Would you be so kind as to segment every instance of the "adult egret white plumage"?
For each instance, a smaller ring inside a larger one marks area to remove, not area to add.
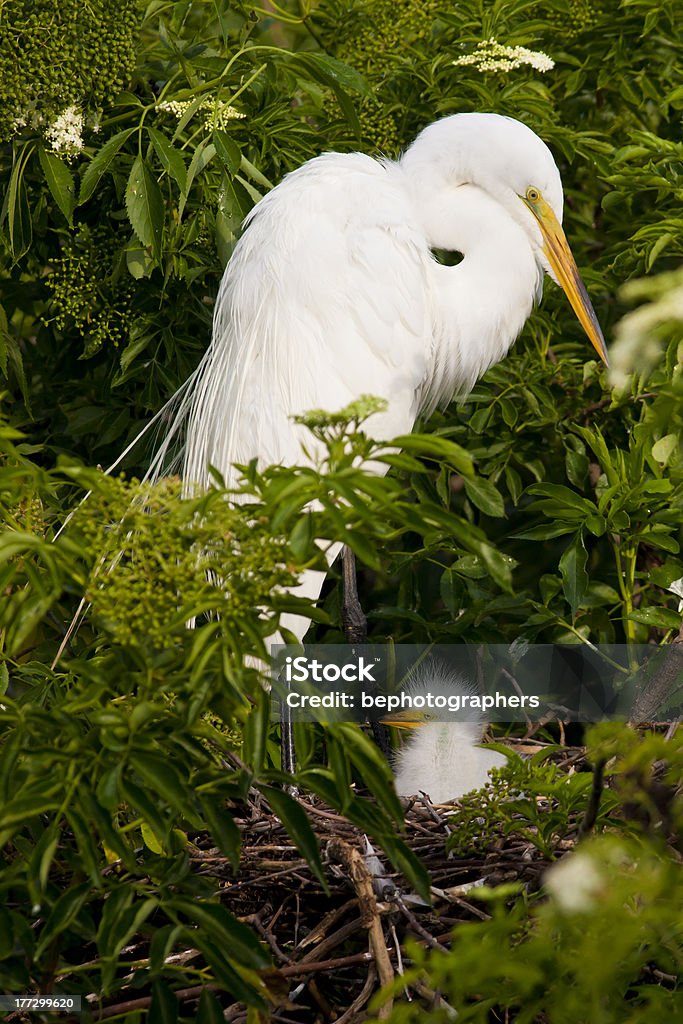
[[[399,796],[427,794],[433,803],[446,803],[488,783],[490,769],[504,766],[508,762],[504,755],[481,744],[485,724],[483,720],[457,720],[456,712],[448,710],[450,698],[473,694],[474,690],[466,681],[441,662],[420,668],[402,689],[413,700],[431,695],[433,705],[398,711],[380,720],[399,729],[412,731],[409,740],[394,754],[395,786]]]
[[[385,398],[388,407],[368,420],[367,432],[381,441],[410,431],[418,418],[471,388],[478,377],[507,353],[540,295],[545,272],[562,286],[589,339],[606,362],[606,351],[600,328],[561,226],[563,197],[559,172],[548,147],[524,123],[494,114],[467,113],[447,117],[426,128],[398,161],[376,160],[358,153],[321,155],[286,176],[247,216],[244,232],[224,273],[215,308],[213,335],[208,351],[181,398],[154,468],[158,472],[168,468],[167,451],[180,431],[186,431],[182,471],[185,481],[207,486],[211,464],[231,483],[234,465],[258,457],[262,464],[301,462],[302,429],[291,418],[314,407],[336,411],[365,393]],[[299,592],[316,600],[325,575],[307,572]],[[460,251],[464,259],[454,267],[441,266],[431,254],[434,248]],[[289,616],[284,624],[301,638],[308,624],[305,619]]]

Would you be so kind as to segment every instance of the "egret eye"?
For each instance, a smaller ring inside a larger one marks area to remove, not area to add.
[[[536,203],[540,198],[540,194],[539,190],[533,187],[528,187],[526,194],[526,198],[529,202]]]

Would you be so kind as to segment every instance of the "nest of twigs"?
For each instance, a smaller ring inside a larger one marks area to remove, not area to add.
[[[535,890],[548,863],[534,844],[516,834],[499,836],[483,850],[479,845],[470,856],[448,853],[447,842],[453,831],[448,818],[454,807],[414,799],[407,802],[403,838],[428,870],[432,885],[432,903],[421,900],[402,876],[394,871],[376,843],[369,853],[366,836],[342,816],[308,795],[300,799],[320,843],[329,889],[326,893],[276,816],[260,797],[248,802],[237,820],[244,841],[238,873],[206,837],[198,837],[191,859],[195,872],[213,879],[222,903],[238,918],[252,926],[270,948],[277,971],[269,985],[281,1001],[272,1011],[271,1020],[285,1024],[308,1024],[333,1021],[337,1024],[357,1024],[368,1016],[367,1006],[375,991],[401,973],[409,961],[404,948],[408,937],[434,948],[448,948],[453,928],[463,922],[488,919],[487,906],[472,895],[478,886],[517,882]],[[138,998],[100,1009],[98,1020],[148,1006],[150,999]],[[552,757],[572,768],[583,767],[583,749],[566,748]],[[200,987],[176,992],[183,1016],[189,1014],[202,992]],[[225,1007],[224,1019],[239,1024],[247,1020],[247,1006],[237,1003]],[[173,957],[188,962],[202,955],[190,949]],[[440,996],[412,983],[421,996],[438,1002]],[[559,845],[570,848],[574,840],[565,837]]]

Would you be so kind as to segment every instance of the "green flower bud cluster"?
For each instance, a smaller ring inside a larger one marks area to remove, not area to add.
[[[346,35],[337,52],[337,56],[362,72],[375,82],[383,75],[391,74],[400,58],[405,55],[406,47],[427,39],[437,12],[443,5],[436,0],[370,0],[353,10],[353,16],[348,21]]]
[[[572,40],[583,33],[592,29],[600,20],[601,16],[607,14],[603,5],[602,10],[589,0],[566,0],[566,10],[558,8],[565,5],[558,5],[554,8],[546,4],[539,4],[539,16],[551,24],[555,24],[562,33],[562,38]],[[612,12],[614,17],[620,17],[616,9]]]
[[[79,528],[94,561],[87,592],[95,613],[120,643],[162,649],[185,630],[187,620],[202,612],[220,616],[220,627],[235,637],[258,628],[259,609],[272,607],[272,597],[297,581],[287,562],[288,550],[285,539],[271,534],[267,520],[231,503],[219,491],[197,499],[182,499],[182,483],[176,478],[168,478],[154,485],[105,478],[102,490],[93,493],[75,516],[74,525]]]
[[[363,73],[372,88],[372,95],[362,103],[359,115],[364,138],[377,151],[394,154],[401,145],[400,128],[401,110],[391,111],[387,106],[384,90],[403,63],[410,47],[427,41],[437,12],[444,7],[438,0],[371,0],[353,9],[346,23],[346,32],[336,51],[337,57]]]
[[[63,248],[61,257],[52,261],[52,271],[46,282],[51,294],[49,313],[44,319],[46,323],[53,323],[59,331],[79,334],[83,341],[85,357],[93,356],[104,344],[118,345],[127,340],[132,320],[132,302],[134,291],[134,281],[120,262],[121,239],[104,223],[92,228],[82,225]]]
[[[68,107],[75,106],[93,113],[112,102],[113,97],[127,85],[135,65],[134,40],[139,21],[137,0],[38,0],[5,0],[0,6],[0,141],[25,128],[44,130]]]

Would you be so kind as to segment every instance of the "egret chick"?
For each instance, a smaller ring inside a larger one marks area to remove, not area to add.
[[[480,788],[488,782],[490,769],[503,767],[508,761],[500,752],[480,746],[486,725],[482,719],[454,721],[455,712],[433,706],[399,711],[384,717],[381,722],[403,730],[416,730],[394,757],[395,785],[398,796],[412,796],[424,792],[436,804],[449,802],[474,789]],[[472,696],[475,692],[474,688],[444,664],[434,663],[417,671],[403,690],[413,699],[423,697],[442,698]]]

